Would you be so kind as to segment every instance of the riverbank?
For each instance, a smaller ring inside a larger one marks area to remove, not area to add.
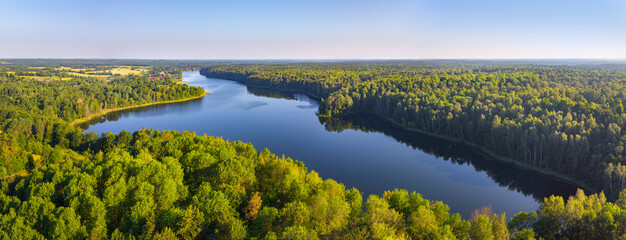
[[[182,102],[188,101],[201,98],[208,94],[210,94],[210,92],[205,92],[201,95],[183,99],[176,100],[164,101],[149,103],[144,104],[125,107],[108,109],[103,110],[97,113],[91,114],[88,116],[78,119],[75,120],[70,123],[72,125],[79,125],[113,112],[131,109],[136,108],[156,105],[173,103]]]

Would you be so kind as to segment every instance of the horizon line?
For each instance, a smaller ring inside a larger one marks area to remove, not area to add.
[[[556,58],[558,57],[552,58],[208,58],[204,59],[198,58],[90,58],[58,57],[60,58],[52,57],[11,57],[7,58],[0,58],[0,60],[139,60],[188,61],[270,61],[274,60],[285,61],[329,61],[327,60],[336,61],[432,61],[461,60],[505,60],[503,61],[512,60],[597,60],[620,61],[626,61],[626,58]]]

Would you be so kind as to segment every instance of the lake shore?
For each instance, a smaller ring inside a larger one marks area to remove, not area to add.
[[[101,117],[105,115],[113,112],[131,109],[136,108],[156,105],[173,103],[182,102],[188,101],[201,98],[208,94],[210,94],[210,92],[205,92],[201,95],[183,99],[176,100],[164,101],[149,103],[144,104],[118,108],[106,109],[82,118],[74,120],[69,124],[73,125],[77,125],[85,123],[97,118]]]
[[[545,169],[534,166],[527,163],[517,161],[508,157],[500,155],[486,148],[467,141],[438,134],[419,129],[404,126],[398,122],[387,117],[367,112],[363,112],[367,114],[372,114],[389,122],[396,126],[408,131],[415,132],[446,140],[448,141],[460,143],[478,149],[478,153],[494,160],[506,163],[511,164],[517,167],[537,172],[554,177],[562,181],[579,186],[580,187],[587,192],[598,192],[587,183],[560,173]],[[347,116],[353,114],[352,113],[344,115]]]
[[[387,117],[368,112],[364,112],[362,113],[373,114],[405,130],[424,134],[449,141],[460,143],[477,149],[479,154],[483,155],[497,161],[514,165],[516,167],[533,171],[546,175],[551,176],[564,182],[579,186],[580,187],[587,192],[599,192],[590,185],[582,180],[576,179],[554,171],[545,169],[528,164],[529,163],[520,162],[508,157],[500,155],[486,148],[469,142],[464,140],[450,137],[415,128],[408,127],[403,125],[398,122]],[[299,92],[305,94],[314,99],[319,100],[322,98],[305,90],[278,88],[264,86],[248,85],[244,81],[236,80],[231,80],[234,81],[239,82],[246,86],[257,88],[261,88],[295,92]],[[328,117],[330,116],[317,115],[321,117]],[[342,115],[347,116],[355,113]]]
[[[478,149],[477,153],[497,161],[514,165],[516,167],[533,171],[546,175],[551,176],[564,182],[579,186],[586,192],[600,192],[596,190],[587,183],[560,173],[538,167],[522,162],[517,161],[508,157],[500,155],[486,148],[467,141],[442,135],[419,129],[405,126],[398,122],[390,118],[369,112],[357,112],[353,113],[344,114],[333,117],[345,117],[356,114],[371,114],[407,131],[423,134],[448,141],[462,144]],[[332,116],[318,115],[318,116],[326,118],[332,118]]]
[[[245,78],[235,79],[231,77],[231,78],[225,76],[208,74],[200,72],[200,75],[211,78],[215,78],[228,80],[238,82],[247,87],[266,89],[283,91],[296,92],[305,94],[309,97],[316,100],[321,101],[322,97],[316,95],[308,91],[299,89],[282,88],[278,87],[272,87],[256,85],[247,83],[246,79]]]
[[[282,91],[298,93],[301,93],[306,95],[310,98],[319,101],[321,101],[322,98],[314,94],[304,90],[300,90],[284,88],[280,88],[263,86],[252,85],[244,84],[245,86],[255,88],[265,89]]]

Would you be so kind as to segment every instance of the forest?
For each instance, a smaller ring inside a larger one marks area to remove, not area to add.
[[[27,71],[37,76],[65,76],[68,71],[51,70],[53,67],[33,67],[27,64],[15,64],[9,69],[0,69],[0,131],[4,133],[0,137],[0,177],[34,167],[40,163],[41,156],[48,156],[52,153],[55,146],[65,148],[78,146],[84,141],[83,130],[71,123],[77,120],[88,118],[107,110],[158,102],[187,99],[205,94],[203,88],[191,87],[174,83],[180,79],[181,72],[156,76],[146,75],[109,76],[103,79],[95,77],[74,76],[66,80],[55,80],[35,79],[18,74]],[[83,64],[82,68],[92,67]]]
[[[548,197],[536,212],[516,214],[507,224],[505,214],[494,214],[488,208],[476,210],[467,221],[457,213],[450,213],[447,205],[439,201],[428,201],[418,193],[397,189],[385,192],[382,196],[371,195],[364,198],[357,189],[349,189],[331,179],[322,180],[315,171],[309,171],[302,163],[283,156],[276,156],[266,149],[258,152],[249,144],[208,136],[198,136],[191,132],[162,131],[145,129],[134,133],[106,134],[92,141],[84,142],[74,149],[63,149],[53,161],[36,168],[26,177],[14,176],[3,180],[0,195],[0,234],[6,238],[49,239],[333,239],[532,239],[536,236],[552,239],[562,238],[581,239],[615,239],[626,234],[626,192],[614,203],[607,202],[603,194],[586,195],[580,191],[565,202],[561,196]]]
[[[493,213],[488,207],[476,210],[466,218],[450,211],[446,203],[425,199],[418,193],[392,188],[381,195],[364,196],[357,188],[350,189],[331,179],[323,179],[300,162],[284,156],[278,156],[265,149],[259,151],[248,143],[211,136],[198,136],[194,132],[145,129],[132,133],[124,131],[118,134],[85,132],[71,122],[105,109],[176,99],[203,94],[205,90],[175,83],[181,68],[158,65],[163,70],[155,71],[150,65],[142,75],[109,76],[98,78],[75,75],[69,80],[39,80],[17,75],[13,69],[4,69],[0,76],[0,121],[2,129],[0,133],[0,238],[5,239],[487,239],[616,239],[626,237],[626,191],[620,191],[618,172],[622,165],[618,159],[601,158],[601,178],[612,162],[613,201],[608,201],[604,193],[585,194],[581,189],[567,200],[560,196],[547,196],[535,212]],[[419,89],[438,92],[426,100],[443,106],[432,111],[444,111],[449,101],[462,108],[470,104],[461,105],[461,97],[452,97],[461,86],[453,80],[442,81],[438,74],[445,74],[452,80],[457,72],[467,72],[467,96],[480,97],[483,107],[479,109],[488,124],[475,122],[476,126],[490,125],[489,114],[499,113],[500,125],[490,130],[455,126],[454,114],[446,125],[438,117],[424,123],[438,133],[475,134],[487,131],[485,143],[507,144],[507,127],[516,122],[506,115],[511,107],[505,107],[504,98],[517,96],[523,91],[500,90],[499,83],[481,83],[482,75],[514,74],[486,71],[493,68],[424,66],[417,64],[361,64],[235,65],[211,65],[202,73],[234,77],[252,84],[298,89],[311,92],[324,98],[320,114],[337,116],[369,109],[361,104],[373,104],[370,109],[375,112],[387,110],[393,118],[404,119],[403,99],[424,94]],[[572,70],[584,76],[615,76],[606,79],[608,91],[615,93],[602,104],[590,102],[595,108],[584,116],[596,118],[595,128],[586,129],[587,123],[579,123],[570,129],[567,121],[562,121],[562,130],[574,131],[580,128],[591,131],[589,137],[607,133],[600,127],[609,120],[594,114],[617,101],[620,73],[610,69],[592,70]],[[581,76],[570,84],[562,83],[562,89],[555,87],[555,94],[564,91],[574,97],[575,90],[584,86]],[[536,167],[551,168],[548,139],[541,139],[546,142]],[[540,78],[533,82],[521,77],[527,84],[509,85],[530,91],[532,84],[549,84]],[[556,99],[541,99],[532,113],[540,113]],[[418,128],[422,122],[407,117],[403,124]],[[530,71],[538,67],[515,67],[509,71]],[[433,87],[417,80],[423,78],[438,82]],[[379,72],[369,78],[358,69]],[[554,124],[547,116],[535,121]],[[591,147],[593,138],[587,140],[590,153],[598,150]],[[569,117],[580,119],[580,114],[571,112]],[[521,146],[514,146],[511,152],[523,151]],[[151,74],[169,72],[162,78]],[[525,103],[513,101],[510,105],[521,106]],[[285,78],[268,77],[284,73]],[[404,92],[399,89],[413,89],[417,92]],[[25,67],[27,63],[19,63],[15,68]],[[550,88],[539,88],[534,91],[542,92]],[[452,111],[460,117],[466,113]],[[393,80],[404,74],[404,80]],[[549,125],[542,125],[542,133]]]
[[[626,175],[626,135],[623,128],[626,118],[623,104],[625,100],[626,67],[618,64],[562,66],[500,63],[496,62],[399,62],[366,62],[214,65],[200,70],[203,75],[236,80],[248,85],[301,91],[322,99],[319,111],[319,116],[345,116],[356,113],[367,113],[377,115],[408,129],[423,132],[466,143],[500,159],[511,160],[517,163],[556,175],[594,192],[604,191],[610,199],[616,199],[623,188]]]

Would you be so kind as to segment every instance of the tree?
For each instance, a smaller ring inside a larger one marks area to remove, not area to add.
[[[165,227],[162,231],[154,235],[153,240],[176,240],[178,239],[175,233],[169,227]]]
[[[495,213],[492,218],[492,232],[494,236],[494,240],[508,240],[509,238],[509,230],[507,229],[506,220],[505,214],[504,213],[498,216]]]
[[[425,206],[419,206],[416,212],[411,213],[408,222],[407,227],[409,235],[414,239],[435,239],[440,229],[435,214]]]
[[[285,228],[284,232],[282,233],[283,239],[290,240],[315,240],[319,239],[315,231],[314,230],[310,230],[302,226],[296,225],[297,226],[292,226]]]
[[[55,214],[57,217],[51,224],[52,231],[47,233],[50,239],[84,239],[88,236],[85,227],[81,225],[80,220],[80,216],[75,214],[74,209],[70,208],[59,208]]]
[[[493,240],[494,236],[492,230],[492,225],[488,217],[484,215],[478,215],[475,220],[471,222],[471,226],[470,235],[472,239],[479,240]]]
[[[258,194],[258,192],[255,192],[248,203],[248,204],[244,210],[245,214],[245,218],[247,221],[254,220],[255,220],[258,212],[261,207],[262,202],[261,198]]]
[[[202,225],[204,224],[204,218],[203,213],[198,210],[194,205],[190,205],[184,213],[183,219],[177,224],[177,229],[176,235],[182,239],[188,240],[195,239],[202,229]]]
[[[559,196],[551,196],[547,198],[544,198],[544,202],[540,206],[538,213],[539,220],[539,224],[541,228],[542,235],[553,236],[560,234],[564,226],[564,213],[565,207],[563,198]]]
[[[531,229],[523,229],[511,238],[511,239],[516,240],[535,240],[535,234],[533,230]]]

